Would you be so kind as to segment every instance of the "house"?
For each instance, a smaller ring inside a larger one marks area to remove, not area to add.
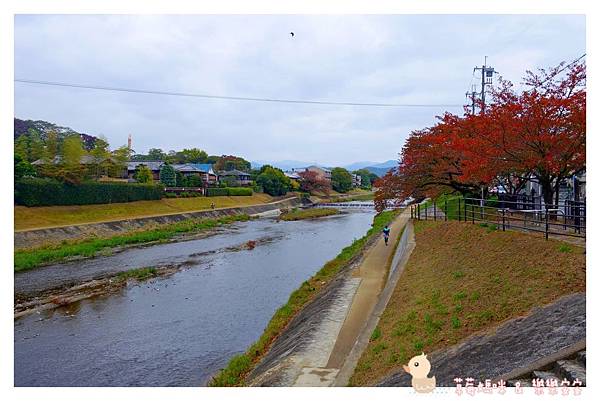
[[[361,187],[362,183],[362,176],[355,174],[351,174],[352,176],[352,185],[354,188]]]
[[[185,176],[190,176],[195,175],[201,177],[202,181],[208,186],[214,186],[218,182],[218,178],[212,168],[212,164],[204,164],[189,163],[185,164],[173,164],[172,167],[178,172]],[[160,169],[166,163],[163,161],[136,161],[134,162],[128,162],[127,167],[127,176],[129,179],[133,179],[136,170],[139,166],[143,165],[147,167],[151,170],[153,178],[156,182],[160,179]]]
[[[319,178],[324,179],[329,182],[331,181],[331,170],[326,168],[314,165],[303,168],[296,168],[292,169],[292,172],[297,173],[299,173],[309,171],[315,172]]]
[[[299,174],[295,172],[291,171],[287,171],[283,173],[286,174],[284,175],[290,179],[290,180],[299,181],[301,180],[301,178]]]
[[[222,171],[218,173],[218,177],[219,181],[224,181],[230,183],[230,182],[238,186],[248,186],[252,185],[251,174],[238,170],[234,169],[227,171]]]
[[[139,166],[143,165],[147,167],[151,170],[154,181],[159,181],[159,173],[160,169],[164,162],[160,161],[141,161],[139,162],[127,162],[127,178],[133,179],[136,170]]]
[[[86,168],[89,174],[94,176],[103,175],[108,175],[109,171],[118,176],[124,176],[124,167],[122,173],[121,170],[122,167],[116,159],[112,156],[100,159],[90,155],[82,155],[80,159],[80,164]],[[51,160],[39,159],[31,163],[36,168],[40,168],[48,164],[59,165],[63,163],[62,156],[58,155]]]

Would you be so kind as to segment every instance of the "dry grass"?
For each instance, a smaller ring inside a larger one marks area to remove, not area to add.
[[[361,357],[350,381],[351,385],[372,385],[422,351],[426,353],[453,345],[476,332],[488,329],[507,319],[526,314],[534,307],[547,304],[565,294],[585,291],[585,256],[583,248],[516,232],[503,232],[459,222],[421,222],[415,224],[416,246],[365,352]]]
[[[253,205],[267,203],[273,200],[271,196],[264,194],[253,194],[253,196],[177,198],[164,199],[153,201],[141,201],[126,203],[120,203],[93,205],[35,207],[15,206],[14,210],[15,214],[14,226],[15,230],[21,230],[78,224],[99,222],[123,219],[210,209],[210,205],[214,202],[216,208],[220,208]]]

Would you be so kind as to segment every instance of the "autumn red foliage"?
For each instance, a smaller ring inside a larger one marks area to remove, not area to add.
[[[544,202],[550,204],[558,202],[558,187],[561,181],[585,168],[586,132],[586,69],[584,61],[568,64],[562,63],[549,70],[542,69],[535,73],[528,71],[523,82],[525,89],[518,93],[510,82],[502,80],[492,91],[491,100],[480,114],[471,114],[466,108],[463,117],[447,113],[438,118],[438,123],[431,127],[412,132],[403,147],[398,168],[385,176],[376,184],[376,205],[380,211],[389,199],[403,199],[409,196],[435,196],[443,192],[458,192],[464,194],[478,194],[493,187],[502,187],[506,193],[518,193],[528,180],[535,179],[541,184]]]
[[[300,184],[300,189],[305,192],[312,193],[318,192],[320,193],[329,194],[331,190],[331,186],[329,182],[314,171],[307,170],[297,174],[301,177]]]

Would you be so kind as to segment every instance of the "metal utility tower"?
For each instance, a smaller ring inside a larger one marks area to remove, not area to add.
[[[491,85],[492,83],[493,75],[498,72],[492,67],[487,65],[487,56],[485,56],[484,63],[481,67],[475,67],[473,72],[477,71],[481,71],[481,88],[480,97],[482,104],[481,109],[482,114],[485,109],[485,101],[486,85]]]
[[[476,86],[474,85],[472,85],[471,91],[465,93],[466,98],[470,99],[471,103],[472,114],[475,114],[475,100],[478,94],[479,93],[475,90]]]

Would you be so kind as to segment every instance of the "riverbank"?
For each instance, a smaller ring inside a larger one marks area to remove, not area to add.
[[[168,241],[182,234],[198,232],[239,221],[247,221],[251,217],[245,214],[241,214],[215,219],[192,219],[166,225],[153,229],[133,232],[122,235],[116,235],[108,238],[90,239],[78,241],[65,241],[59,245],[55,245],[23,250],[14,251],[14,271],[18,272],[31,269],[51,263],[63,261],[77,257],[87,258],[96,256],[99,252],[108,249],[121,248],[131,245],[137,245]]]
[[[505,232],[457,222],[417,221],[415,225],[416,245],[387,306],[350,380],[352,386],[367,386],[376,384],[393,372],[397,372],[414,355],[423,352],[428,354],[454,345],[476,333],[489,331],[508,319],[525,315],[534,308],[546,305],[565,295],[585,291],[585,256],[583,248],[515,232]]]
[[[246,376],[252,371],[275,343],[280,335],[298,316],[306,306],[312,304],[315,299],[323,296],[336,286],[331,284],[338,280],[339,272],[344,271],[361,257],[364,251],[371,246],[379,235],[384,226],[394,220],[398,216],[399,211],[386,211],[375,216],[372,226],[365,235],[341,251],[336,258],[328,262],[313,276],[302,284],[303,285],[291,294],[287,303],[277,310],[260,337],[246,352],[231,359],[228,365],[213,377],[209,385],[214,386],[236,386],[245,385]]]
[[[276,310],[288,300],[290,294],[356,238],[360,238],[371,226],[374,214],[370,212],[351,212],[320,219],[288,222],[264,218],[222,226],[205,237],[129,248],[119,253],[42,267],[15,274],[15,293],[34,294],[48,288],[68,288],[74,284],[104,279],[118,273],[140,268],[180,267],[175,274],[154,277],[141,281],[130,280],[128,284],[108,294],[100,295],[18,318],[14,322],[14,386],[202,386],[235,355],[243,353],[260,337]]]
[[[105,238],[127,233],[152,229],[165,225],[193,219],[208,218],[214,219],[238,214],[257,215],[262,215],[266,212],[273,212],[278,213],[280,209],[286,209],[311,203],[309,200],[295,196],[264,204],[240,207],[214,209],[192,212],[168,214],[159,216],[135,218],[99,223],[83,224],[52,228],[18,231],[14,232],[14,246],[16,251],[29,248],[39,248],[43,246],[50,246],[60,244],[66,241]]]
[[[338,209],[332,208],[311,208],[309,209],[293,209],[281,214],[279,218],[285,221],[293,221],[316,218],[334,215],[341,213]]]
[[[36,207],[14,206],[14,227],[15,231],[62,227],[84,224],[118,221],[125,219],[132,219],[198,211],[210,210],[213,203],[217,209],[266,204],[278,200],[266,194],[255,193],[251,196],[226,196],[183,198],[165,198],[154,201],[140,201],[125,203],[119,203],[75,206],[54,206]]]

